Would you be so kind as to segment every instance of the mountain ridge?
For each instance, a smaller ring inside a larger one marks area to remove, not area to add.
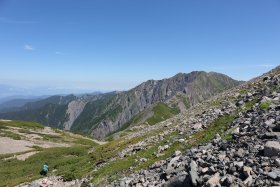
[[[1,118],[33,120],[44,124],[48,126],[56,127],[89,134],[97,138],[102,138],[120,129],[135,116],[141,112],[148,109],[147,115],[150,116],[153,110],[151,107],[161,102],[168,104],[166,106],[171,109],[178,108],[182,110],[211,97],[220,92],[238,85],[243,82],[234,80],[228,76],[218,73],[199,71],[194,71],[190,73],[179,73],[169,78],[158,80],[148,80],[127,91],[119,92],[113,92],[86,97],[77,97],[70,95],[65,97],[57,98],[52,102],[45,103],[46,100],[25,105],[25,111],[20,111],[0,114]],[[30,117],[28,113],[37,113]],[[50,97],[51,100],[55,98]]]

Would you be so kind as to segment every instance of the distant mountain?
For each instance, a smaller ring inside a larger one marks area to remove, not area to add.
[[[227,89],[234,87],[242,83],[222,74],[212,72],[208,73],[201,71],[195,71],[188,74],[180,73],[168,79],[158,80],[149,80],[128,91],[120,92],[114,92],[96,95],[85,95],[77,97],[73,95],[65,96],[54,96],[38,101],[26,104],[17,111],[4,113],[0,114],[0,118],[27,120],[33,120],[48,126],[90,134],[94,137],[102,138],[121,129],[123,129],[130,125],[136,125],[140,123],[146,123],[151,125],[171,117],[184,110]]]
[[[90,93],[88,94],[93,95],[99,94],[102,92],[97,91],[93,91],[88,89],[84,89],[66,88],[60,88],[43,86],[39,87],[34,87],[36,86],[30,87],[26,87],[14,86],[2,84],[0,84],[0,103],[1,103],[15,99],[31,99],[40,97],[44,96],[57,95],[66,95],[73,94],[78,95],[80,96],[85,94],[86,93]]]
[[[38,101],[44,98],[42,97],[36,97],[38,98],[22,99],[14,99],[6,101],[0,104],[0,111],[2,112],[7,111],[5,112],[17,110],[17,108],[19,108],[23,106],[28,103]]]

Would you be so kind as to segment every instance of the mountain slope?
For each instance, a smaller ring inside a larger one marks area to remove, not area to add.
[[[181,111],[183,111],[190,107],[223,91],[238,85],[242,82],[236,81],[225,75],[217,73],[208,73],[200,71],[195,71],[188,74],[180,73],[168,79],[158,80],[149,80],[128,91],[122,92],[115,92],[93,96],[87,96],[77,97],[72,95],[64,97],[60,96],[55,96],[39,101],[27,104],[18,111],[5,113],[0,114],[0,118],[11,119],[33,120],[49,126],[56,127],[73,131],[80,132],[92,135],[93,137],[102,138],[121,129],[134,123],[130,123],[138,115],[138,123],[145,122],[151,124],[161,121],[173,116]],[[166,108],[162,111],[166,112],[163,118],[156,117],[156,109],[160,106]],[[161,102],[166,105],[160,105]]]
[[[148,110],[159,102],[166,102],[170,108],[173,109],[179,108],[179,105],[182,104],[182,100],[188,101],[183,105],[188,105],[185,107],[189,107],[213,96],[227,89],[231,88],[240,84],[240,82],[234,80],[222,74],[214,73],[209,73],[196,71],[188,74],[180,73],[168,79],[158,80],[150,80],[141,84],[127,92],[123,92],[115,96],[110,104],[108,105],[110,110],[115,107],[121,106],[123,110],[118,110],[119,114],[115,114],[116,120],[106,118],[97,123],[93,124],[92,135],[95,137],[103,137],[119,129],[127,122],[142,111]],[[81,124],[74,124],[75,125],[83,126]],[[178,100],[178,95],[182,98]],[[148,118],[145,114],[144,118]]]
[[[28,103],[38,101],[44,99],[42,98],[34,98],[30,99],[12,99],[4,102],[0,104],[0,111],[3,112],[7,112],[16,110],[16,109],[21,107]]]

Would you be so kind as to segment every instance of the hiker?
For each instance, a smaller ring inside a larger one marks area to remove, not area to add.
[[[43,166],[41,171],[40,174],[42,175],[46,175],[48,172],[48,167],[49,169],[47,161]]]

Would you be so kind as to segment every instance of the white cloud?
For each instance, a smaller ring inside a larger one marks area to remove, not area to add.
[[[34,51],[35,49],[35,48],[28,44],[25,44],[24,47],[25,50]]]
[[[257,65],[257,67],[261,67],[270,68],[275,67],[277,65],[269,64],[261,64]]]

